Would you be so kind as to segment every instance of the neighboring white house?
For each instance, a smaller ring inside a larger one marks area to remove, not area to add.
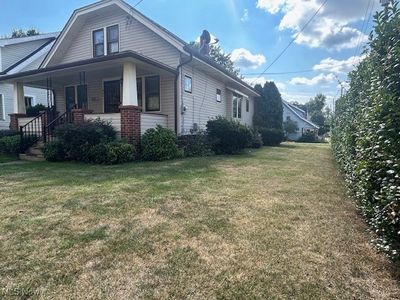
[[[34,36],[21,38],[10,38],[0,39],[0,77],[13,74],[17,72],[25,71],[37,68],[44,58],[44,57],[50,49],[52,44],[57,36],[57,33],[52,33],[50,34],[42,34]],[[14,106],[13,102],[14,96],[13,84],[1,83],[0,81],[0,130],[9,128],[10,122],[9,114],[14,113]],[[34,88],[26,86],[24,90],[24,102],[25,106],[33,106],[40,103],[41,104],[47,105],[47,91],[43,89]]]
[[[289,134],[288,139],[294,141],[296,141],[301,138],[303,134],[308,133],[313,133],[317,136],[319,127],[310,121],[307,117],[307,113],[296,106],[289,103],[283,100],[283,122],[287,122],[289,120],[296,122],[299,129],[294,133]]]
[[[55,98],[54,107],[62,115],[71,113],[78,122],[89,119],[100,118],[110,121],[123,138],[138,141],[145,130],[154,127],[158,124],[172,129],[178,134],[185,134],[205,128],[207,121],[219,115],[237,120],[252,127],[254,108],[254,101],[258,94],[252,87],[239,78],[231,74],[208,57],[191,48],[186,42],[148,18],[122,0],[104,0],[75,10],[46,57],[37,69],[29,71],[22,70],[0,80],[14,84],[15,114],[23,114],[25,109],[22,99],[23,89],[22,85],[46,88],[46,82],[50,81]]]

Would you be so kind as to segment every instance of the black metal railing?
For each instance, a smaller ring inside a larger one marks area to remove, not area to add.
[[[43,138],[44,143],[52,141],[55,139],[55,131],[56,127],[57,127],[64,124],[72,123],[72,114],[68,112],[66,112],[62,114],[55,118],[44,127],[44,131]]]
[[[42,112],[36,117],[24,125],[20,127],[20,136],[21,140],[20,145],[20,152],[23,153],[30,147],[41,140],[45,140],[46,131],[46,127],[57,118],[57,112],[55,107],[51,107]]]

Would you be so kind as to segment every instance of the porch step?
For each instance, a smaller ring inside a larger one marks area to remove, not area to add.
[[[24,154],[20,154],[19,157],[19,159],[23,161],[40,162],[45,161],[45,157],[44,159],[43,155],[36,155]]]
[[[41,141],[40,141],[34,145],[27,150],[25,154],[20,154],[19,156],[20,160],[31,161],[45,161],[45,160],[42,149],[43,149],[44,145],[45,144]]]

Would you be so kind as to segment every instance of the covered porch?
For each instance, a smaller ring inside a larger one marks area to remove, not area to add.
[[[6,77],[2,80],[14,84],[14,114],[10,115],[12,120],[10,126],[20,128],[31,122],[33,118],[26,118],[26,110],[23,98],[25,86],[48,89],[52,94],[50,104],[58,117],[64,116],[64,120],[70,120],[75,123],[79,123],[89,120],[100,119],[111,123],[121,137],[130,140],[138,141],[141,135],[148,129],[159,125],[175,130],[176,102],[176,83],[177,71],[172,68],[131,51],[108,56],[25,72]],[[49,119],[40,117],[41,124],[38,128],[48,125]],[[66,118],[66,114],[71,116]]]

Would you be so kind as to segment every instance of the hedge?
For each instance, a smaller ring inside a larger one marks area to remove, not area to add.
[[[394,260],[399,260],[400,246],[400,85],[399,81],[400,75],[400,12],[395,1],[390,4],[387,17],[384,11],[376,14],[374,31],[371,35],[366,57],[357,68],[349,75],[350,85],[348,93],[339,99],[336,105],[336,113],[332,138],[332,145],[335,156],[345,176],[346,182],[352,195],[356,200],[365,218],[376,235],[375,241],[378,248],[386,253]]]

